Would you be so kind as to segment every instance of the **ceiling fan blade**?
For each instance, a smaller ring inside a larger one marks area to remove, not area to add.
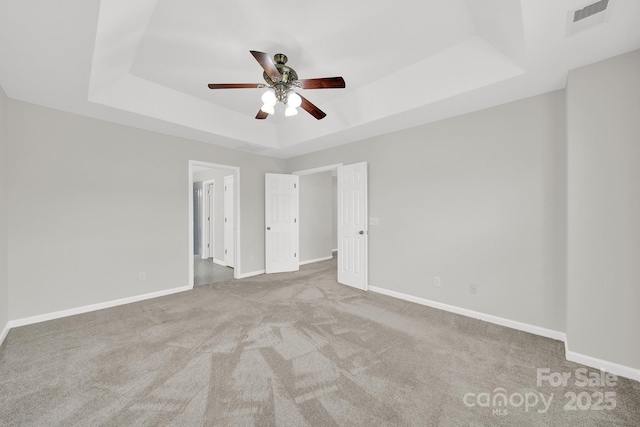
[[[209,89],[229,89],[250,88],[259,88],[260,86],[264,86],[264,84],[252,83],[231,83],[227,84],[208,84]]]
[[[318,120],[323,119],[326,115],[326,113],[325,113],[316,106],[301,95],[298,94],[302,100],[301,107],[313,116]]]
[[[269,114],[261,110],[260,109],[255,117],[257,119],[266,119],[269,115]]]
[[[302,79],[297,80],[301,85],[302,89],[317,89],[340,88],[345,88],[346,86],[344,79],[341,77],[330,77],[328,78]]]
[[[281,81],[282,77],[271,57],[267,54],[262,52],[254,51],[250,51],[250,52],[262,67],[268,76],[274,81]]]

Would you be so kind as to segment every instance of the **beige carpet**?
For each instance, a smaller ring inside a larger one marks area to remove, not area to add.
[[[302,267],[301,272],[258,277],[203,286],[184,293],[11,330],[0,351],[0,424],[11,426],[195,426],[204,425],[241,426],[640,426],[640,383],[619,378],[615,385],[576,386],[576,370],[582,366],[565,361],[562,343],[376,294],[357,291],[335,283],[335,260]],[[537,368],[547,368],[552,379],[565,372],[573,375],[566,386],[537,385]],[[598,375],[592,368],[584,373]]]

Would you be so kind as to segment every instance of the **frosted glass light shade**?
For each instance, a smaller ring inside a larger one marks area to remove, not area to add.
[[[270,88],[263,94],[261,99],[265,105],[269,105],[273,106],[276,104],[277,100],[274,90]]]
[[[287,103],[287,107],[285,111],[285,116],[289,117],[294,116],[298,114],[297,108],[292,106],[288,104]]]
[[[262,111],[271,115],[274,114],[275,110],[274,105],[266,104],[266,103],[261,107],[261,111]]]
[[[292,107],[295,108],[300,107],[302,100],[300,96],[296,93],[295,92],[291,92],[288,94],[288,98],[287,105]]]

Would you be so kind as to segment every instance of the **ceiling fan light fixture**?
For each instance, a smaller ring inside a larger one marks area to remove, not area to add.
[[[290,92],[288,96],[287,105],[294,108],[300,107],[302,103],[302,99],[301,98],[297,93],[292,91],[293,92]]]
[[[297,108],[291,105],[287,104],[287,106],[285,112],[285,116],[288,117],[294,116],[298,114],[298,112]]]
[[[281,103],[285,105],[285,115],[290,117],[298,114],[297,107],[301,108],[318,120],[322,119],[327,115],[307,99],[296,93],[295,90],[302,89],[321,89],[346,88],[343,77],[330,77],[299,80],[297,74],[294,69],[286,65],[287,61],[286,55],[279,53],[272,60],[267,53],[252,50],[250,52],[263,69],[263,77],[266,83],[212,83],[208,84],[209,89],[268,88],[261,96],[263,104],[255,119],[262,120],[275,113],[276,104]]]
[[[261,98],[264,104],[267,105],[275,106],[277,102],[277,100],[275,92],[272,88],[270,88],[266,91],[265,91]],[[269,113],[272,114],[274,113]]]
[[[272,104],[266,104],[266,103],[261,107],[261,111],[262,111],[268,114],[272,115],[275,113],[275,109],[274,105],[276,104],[270,105]]]

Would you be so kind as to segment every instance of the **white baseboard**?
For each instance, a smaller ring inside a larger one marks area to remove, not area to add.
[[[7,323],[2,331],[2,332],[0,335],[0,347],[4,341],[4,340],[8,334],[8,333],[11,328],[10,324],[8,323]]]
[[[332,249],[332,253],[336,252],[339,250],[336,248],[334,249]]]
[[[567,360],[578,363],[608,372],[640,382],[640,370],[608,361],[589,356],[569,350],[568,342],[565,340],[565,356]]]
[[[566,337],[566,333],[520,322],[463,308],[442,303],[381,288],[369,286],[369,290],[378,293],[416,303],[438,309],[485,321],[491,323],[534,334],[565,342]]]
[[[84,313],[145,300],[173,294],[193,289],[193,286],[183,286],[185,287],[174,288],[115,300],[64,310],[54,312],[41,315],[39,315],[8,321],[8,327],[11,328],[28,325]]]
[[[570,361],[578,363],[608,372],[640,382],[640,370],[626,366],[574,352],[569,350],[566,333],[520,322],[450,305],[381,288],[370,286],[370,291],[401,299],[434,308],[477,319],[491,323],[549,338],[564,342],[565,352],[565,358]]]
[[[213,261],[214,263],[225,267],[227,266],[225,262],[222,260],[221,260],[214,258]]]
[[[330,260],[334,257],[332,256],[328,256],[326,257],[318,258],[299,262],[299,265],[305,265],[313,263],[318,262],[329,260]]]
[[[241,279],[259,275],[264,274],[265,274],[265,270],[263,268],[262,270],[252,271],[254,272],[243,273],[238,276],[238,279]]]

